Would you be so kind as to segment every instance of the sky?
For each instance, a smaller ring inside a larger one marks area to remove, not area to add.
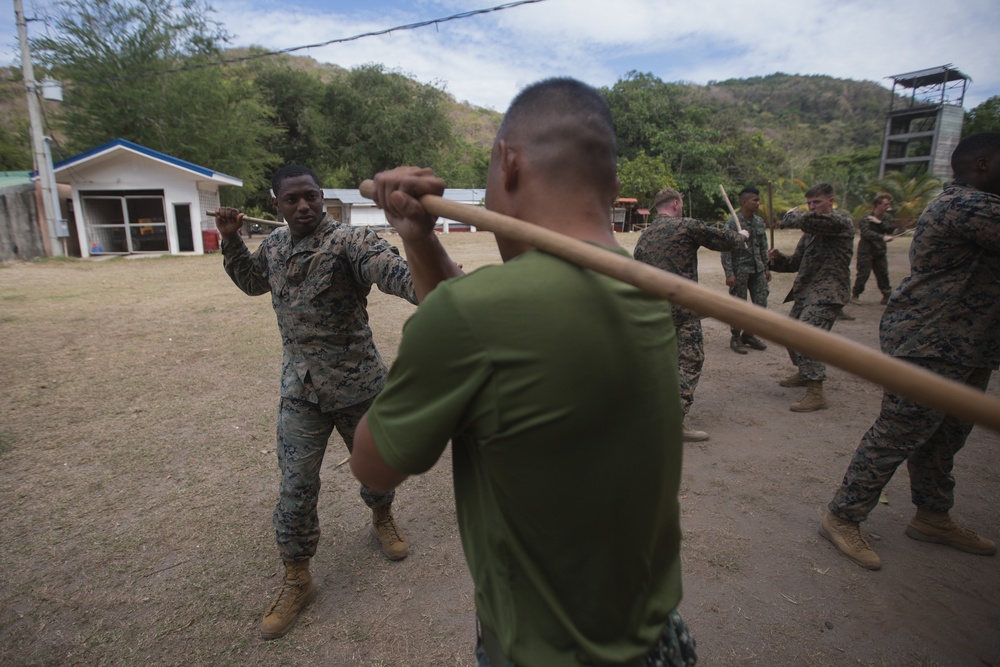
[[[1000,93],[1000,7],[998,0],[767,0],[755,3],[736,0],[545,0],[540,2],[431,26],[294,52],[347,68],[374,62],[444,89],[460,101],[503,111],[517,91],[534,81],[553,76],[572,76],[595,86],[610,86],[632,70],[653,74],[666,82],[690,82],[698,84],[781,72],[874,81],[890,89],[892,75],[951,64],[972,78],[963,103],[967,110]],[[234,38],[231,46],[257,46],[277,50],[317,43],[505,4],[505,0],[210,0],[215,17]],[[13,5],[10,0],[0,10],[0,64],[13,64],[19,51]],[[43,15],[54,0],[23,0],[27,18]],[[28,22],[29,36],[47,28],[41,21]]]

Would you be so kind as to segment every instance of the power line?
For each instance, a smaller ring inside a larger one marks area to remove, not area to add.
[[[319,48],[335,44],[345,43],[371,37],[387,35],[394,32],[417,29],[494,12],[503,11],[525,5],[541,3],[547,0],[520,0],[487,8],[471,10],[441,18],[437,18],[359,34],[350,37],[333,39],[319,43],[294,47],[215,61],[206,63],[192,64],[176,68],[155,72],[149,72],[131,76],[73,82],[68,82],[64,85],[71,87],[94,85],[133,80],[244,62],[309,49]]]

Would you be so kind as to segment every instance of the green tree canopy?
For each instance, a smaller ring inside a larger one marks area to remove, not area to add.
[[[346,186],[353,187],[380,171],[402,165],[431,165],[452,139],[449,123],[443,107],[444,93],[433,86],[423,86],[400,73],[388,71],[380,64],[355,67],[345,76],[337,78],[327,85],[321,109],[328,119],[324,127],[322,162],[346,169],[352,181]]]
[[[40,62],[69,85],[59,120],[72,151],[85,150],[118,137],[242,178],[250,189],[261,186],[269,163],[275,160],[264,145],[274,132],[270,111],[255,88],[238,69],[210,66],[229,36],[209,16],[211,9],[197,0],[63,0],[55,5],[54,34],[33,40],[32,46]],[[236,203],[243,201],[243,193],[225,188],[222,193]]]
[[[985,132],[1000,132],[1000,96],[994,96],[989,98],[966,114],[965,121],[963,128],[963,137],[976,133]]]
[[[620,183],[620,196],[636,198],[642,206],[650,206],[655,195],[660,189],[667,187],[678,187],[668,165],[659,159],[648,156],[645,152],[640,150],[634,159],[620,158],[618,166],[618,176]]]

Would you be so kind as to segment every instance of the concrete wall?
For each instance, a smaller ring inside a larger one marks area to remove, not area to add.
[[[929,169],[934,176],[943,181],[952,181],[953,174],[950,162],[952,154],[960,141],[964,119],[964,108],[952,105],[945,105],[941,108],[936,127],[936,134],[932,149],[933,153]]]
[[[38,223],[38,215],[34,184],[8,187],[0,190],[0,261],[22,260],[46,257],[45,241]]]

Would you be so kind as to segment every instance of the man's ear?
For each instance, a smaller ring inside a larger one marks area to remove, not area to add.
[[[500,164],[503,186],[507,192],[512,192],[517,188],[521,167],[521,156],[519,152],[508,145],[505,140],[498,140],[498,149]]]
[[[620,180],[616,175],[615,180],[614,188],[611,200],[612,205],[618,197],[620,192]]]

